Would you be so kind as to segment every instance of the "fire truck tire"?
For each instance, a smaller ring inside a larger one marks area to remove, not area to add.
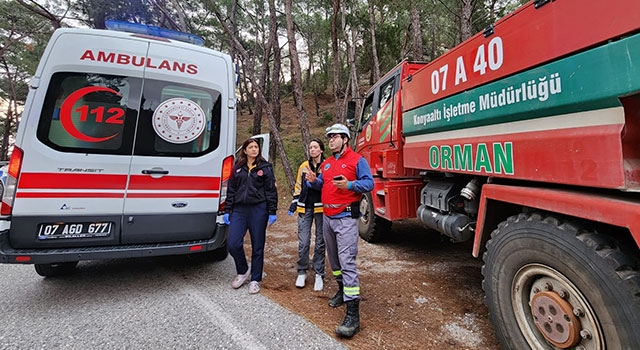
[[[359,234],[362,239],[370,243],[378,242],[391,228],[391,222],[379,216],[375,215],[371,193],[369,192],[363,194],[360,204],[361,215],[358,226],[359,230]]]
[[[47,277],[51,277],[67,275],[71,274],[75,271],[78,261],[74,261],[72,262],[55,263],[45,264],[35,264],[34,266],[36,271],[40,276]]]
[[[640,277],[637,258],[623,252],[612,238],[593,231],[582,230],[576,225],[536,213],[515,215],[502,222],[492,234],[483,257],[483,287],[491,321],[495,326],[496,334],[504,349],[625,349],[640,349]]]

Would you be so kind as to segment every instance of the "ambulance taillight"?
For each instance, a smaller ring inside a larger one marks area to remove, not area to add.
[[[8,168],[5,189],[2,195],[2,201],[0,211],[0,215],[11,215],[14,200],[17,188],[17,185],[21,169],[23,157],[23,151],[19,148],[14,146]]]
[[[221,177],[220,191],[220,195],[219,212],[223,212],[225,208],[226,199],[227,195],[228,183],[232,173],[233,169],[234,160],[234,156],[227,156],[223,161]]]

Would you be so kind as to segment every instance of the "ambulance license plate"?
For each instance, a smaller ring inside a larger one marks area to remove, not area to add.
[[[112,222],[85,222],[83,223],[48,223],[39,225],[38,234],[38,238],[41,240],[71,238],[81,238],[104,237],[111,235],[113,224]]]

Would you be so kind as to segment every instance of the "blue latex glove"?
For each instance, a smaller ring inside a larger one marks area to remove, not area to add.
[[[223,222],[228,225],[230,224],[229,215],[230,214],[226,213],[223,216]]]
[[[268,220],[268,224],[269,226],[276,222],[277,217],[276,216],[275,214],[270,214]]]
[[[288,211],[288,215],[291,216],[293,216],[294,212],[292,211]]]

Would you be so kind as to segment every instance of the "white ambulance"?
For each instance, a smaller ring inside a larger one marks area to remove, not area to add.
[[[235,68],[228,55],[177,39],[203,43],[200,38],[187,34],[150,27],[111,22],[108,27],[126,31],[83,29],[61,29],[54,31],[32,80],[10,162],[0,210],[0,262],[34,264],[39,275],[48,276],[70,273],[80,260],[106,259],[202,253],[217,261],[227,256],[226,241],[227,229],[218,213],[224,205],[227,181],[233,165],[236,136]]]

